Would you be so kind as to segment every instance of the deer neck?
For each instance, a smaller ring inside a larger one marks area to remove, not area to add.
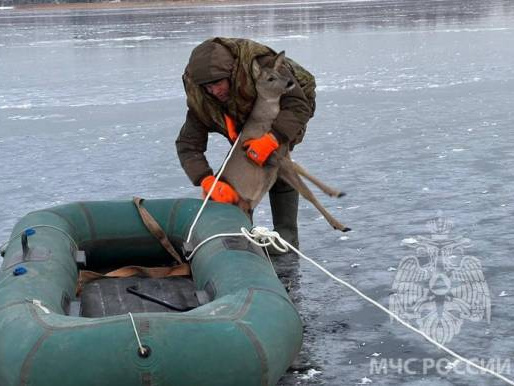
[[[255,102],[250,116],[252,120],[256,121],[262,124],[266,124],[270,126],[277,116],[280,111],[280,97],[271,99],[258,96]]]

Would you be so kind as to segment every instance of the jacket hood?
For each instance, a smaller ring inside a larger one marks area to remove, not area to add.
[[[200,44],[192,51],[188,65],[188,72],[195,84],[200,85],[217,81],[226,78],[230,79],[234,63],[234,59],[229,50],[222,45],[211,40],[209,40]]]

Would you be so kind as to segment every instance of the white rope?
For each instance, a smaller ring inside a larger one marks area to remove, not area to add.
[[[209,237],[198,244],[188,256],[187,255],[185,260],[190,261],[195,254],[203,245],[212,240],[218,238],[227,237],[231,237],[242,236],[242,233],[220,233],[222,234],[217,234]]]
[[[186,241],[188,243],[191,241],[192,233],[205,207],[213,191],[223,172],[232,154],[235,149],[237,144],[239,141],[241,134],[236,139],[224,161],[219,171],[216,176],[215,180],[205,198],[200,209],[199,210],[190,228]]]
[[[197,245],[193,250],[190,255],[186,257],[186,261],[190,261],[196,253],[203,245],[216,238],[229,237],[238,237],[243,236],[256,245],[260,247],[266,247],[271,245],[279,251],[284,253],[288,251],[288,247],[281,242],[282,240],[278,232],[270,231],[264,227],[255,227],[250,231],[243,227],[242,227],[240,233],[223,233],[210,236]]]
[[[3,243],[0,247],[0,253],[5,251],[9,244],[24,234],[27,230],[37,228],[48,228],[56,230],[64,234],[71,242],[77,251],[78,250],[79,250],[78,246],[74,239],[73,239],[71,235],[61,228],[60,228],[56,226],[43,224],[39,224],[31,226],[30,226],[25,229],[9,239],[9,240]]]
[[[245,237],[254,244],[263,247],[273,246],[277,251],[284,253],[288,251],[288,246],[286,242],[281,237],[279,233],[275,231],[271,231],[265,227],[255,227],[250,231],[243,227],[242,226],[241,231],[244,237]]]
[[[291,249],[303,258],[315,266],[327,275],[339,283],[345,286],[367,301],[375,306],[412,331],[418,334],[437,347],[461,361],[479,370],[485,372],[506,382],[507,384],[514,385],[514,381],[509,379],[498,373],[485,367],[479,365],[446,347],[435,340],[422,331],[417,329],[377,302],[367,296],[352,285],[337,277],[313,260],[303,254],[298,250],[286,242],[285,242]]]
[[[31,299],[25,299],[34,305],[35,306],[42,310],[45,314],[50,314],[50,310],[47,307],[43,306],[41,300],[34,299],[30,300]]]
[[[133,328],[137,341],[139,347],[139,351],[141,355],[147,354],[146,353],[146,349],[142,344],[136,327],[134,319],[131,312],[128,313],[128,314],[131,320]]]
[[[281,237],[278,232],[270,231],[264,227],[255,227],[250,231],[241,227],[241,233],[224,234],[230,236],[240,235],[244,237],[257,246],[264,247],[271,245],[281,252],[285,252],[290,249],[296,253],[301,257],[316,267],[332,279],[348,288],[359,296],[384,312],[404,326],[418,334],[437,347],[459,360],[479,370],[487,373],[502,380],[510,385],[514,385],[514,381],[509,379],[498,373],[485,367],[481,366],[449,349],[432,338],[423,332],[410,325],[388,309],[383,306],[363,293],[355,287],[336,276],[312,259],[305,255]],[[226,237],[222,234],[212,236],[197,246],[189,258],[190,259],[197,250],[208,241],[218,237]]]

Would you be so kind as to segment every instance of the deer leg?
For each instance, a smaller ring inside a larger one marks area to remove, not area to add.
[[[325,184],[305,170],[302,166],[291,160],[288,160],[291,162],[291,166],[300,176],[304,177],[319,188],[323,192],[331,197],[335,197],[338,198],[342,197],[346,195],[345,193],[337,190]]]
[[[324,208],[307,186],[301,179],[294,169],[290,167],[290,160],[284,162],[285,158],[278,160],[279,164],[278,176],[284,180],[299,192],[302,196],[313,204],[325,218],[332,227],[343,232],[351,230],[339,222]]]
[[[319,188],[323,192],[331,197],[339,198],[345,196],[346,194],[327,185],[312,175],[305,169],[300,165],[293,161],[289,157],[289,153],[287,156],[283,156],[276,154],[273,158],[273,164],[278,165],[280,164],[293,170],[299,175],[305,178]]]

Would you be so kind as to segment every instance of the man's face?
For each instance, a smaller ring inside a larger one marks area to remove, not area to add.
[[[228,101],[230,97],[230,83],[228,78],[225,78],[218,81],[210,83],[204,85],[205,90],[214,97],[221,102],[224,103]]]

